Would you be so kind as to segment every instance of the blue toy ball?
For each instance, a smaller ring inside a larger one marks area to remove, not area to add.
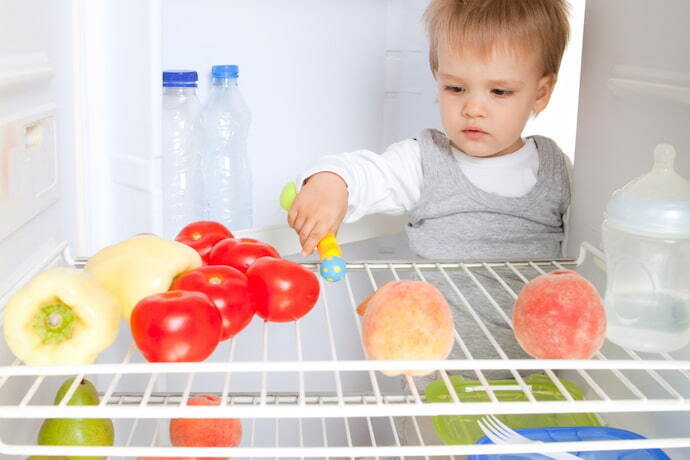
[[[347,271],[345,261],[341,257],[335,256],[331,256],[321,261],[320,268],[320,273],[323,279],[330,282],[336,282],[340,280],[345,275]]]

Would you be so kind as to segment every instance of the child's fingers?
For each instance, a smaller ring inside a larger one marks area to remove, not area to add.
[[[303,257],[310,256],[315,250],[317,245],[320,240],[320,238],[312,236],[309,236],[305,241],[303,245],[302,255],[305,256]]]
[[[298,234],[300,239],[300,243],[303,248],[310,235],[312,234],[318,222],[314,219],[312,219],[308,221],[303,224],[298,232]]]
[[[293,207],[288,211],[287,215],[287,219],[288,225],[294,229],[295,227],[294,222],[295,224],[295,219],[297,215],[297,210]]]
[[[305,241],[303,245],[302,255],[306,257],[307,256],[311,255],[314,251],[320,239],[317,237],[310,236]]]
[[[304,241],[302,254],[306,256],[311,254],[315,250],[317,245],[326,234],[327,232],[323,225],[317,225],[308,235],[305,241]]]
[[[303,213],[305,212],[299,212],[295,218],[292,226],[296,233],[300,236],[303,232],[305,227],[308,223],[310,219],[308,214]]]
[[[298,231],[300,226],[303,224],[304,216],[303,214],[299,212],[299,207],[293,206],[288,212],[288,222],[289,226]]]

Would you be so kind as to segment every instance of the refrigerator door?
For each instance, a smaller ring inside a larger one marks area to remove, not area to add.
[[[598,245],[601,241],[601,227],[604,209],[613,191],[650,169],[655,145],[662,143],[673,144],[677,150],[676,171],[685,177],[690,177],[690,76],[690,3],[684,0],[666,0],[660,3],[641,0],[587,1],[585,21],[578,125],[576,142],[570,246],[571,253],[585,240]],[[671,437],[680,435],[682,427],[688,424],[688,414],[680,412],[662,414],[611,414],[607,419],[611,426],[636,429],[652,436]],[[677,359],[690,360],[690,346],[672,355]],[[690,450],[673,450],[674,458],[689,458]],[[670,382],[682,389],[688,382],[681,379]],[[651,382],[637,382],[644,388]]]
[[[73,97],[80,84],[79,61],[72,52],[80,31],[72,27],[74,18],[68,3],[55,0],[7,0],[2,2],[0,19],[0,298],[36,266],[68,244],[78,249],[81,239],[80,193],[83,183],[77,167],[84,152],[80,139],[81,117],[80,107]],[[3,438],[19,442],[35,442],[35,431],[4,418],[0,423]],[[0,405],[5,404],[31,384],[31,379],[20,378],[6,384],[0,393]],[[4,345],[0,349],[0,362],[9,363],[15,359]],[[38,401],[48,401],[48,396],[41,391],[37,395]],[[3,298],[0,302],[0,315],[5,306]]]
[[[73,79],[77,64],[72,58],[72,31],[70,9],[61,8],[59,1],[30,1],[10,0],[3,3],[0,19],[0,217],[0,279],[4,280],[21,270],[21,262],[29,262],[33,253],[40,253],[44,243],[52,239],[51,249],[57,246],[55,242],[69,239],[72,244],[78,243],[77,207],[75,203],[80,179],[75,173],[76,160],[82,153],[76,138],[79,109],[73,102],[73,92],[79,81]]]

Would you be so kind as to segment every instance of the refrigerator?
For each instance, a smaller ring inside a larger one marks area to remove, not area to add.
[[[566,257],[554,260],[473,261],[416,259],[407,246],[404,216],[375,215],[343,226],[338,236],[350,271],[341,283],[320,282],[321,294],[314,310],[295,323],[269,323],[257,317],[237,337],[221,343],[211,357],[200,363],[148,363],[134,346],[128,324],[122,323],[115,343],[102,352],[95,364],[74,366],[26,366],[0,341],[0,458],[33,456],[279,458],[462,458],[466,455],[534,452],[534,445],[426,442],[420,437],[401,443],[400,426],[406,420],[416,431],[421,417],[437,417],[437,424],[447,424],[461,416],[489,414],[591,414],[597,424],[639,433],[638,439],[547,443],[539,452],[579,452],[660,448],[673,460],[690,458],[690,347],[671,353],[638,353],[607,342],[592,360],[508,360],[498,344],[493,359],[463,359],[430,362],[447,397],[432,404],[430,395],[411,389],[408,376],[386,377],[380,370],[407,370],[410,363],[366,360],[356,305],[389,280],[441,278],[461,297],[455,276],[467,277],[482,291],[482,303],[513,302],[527,280],[562,267],[580,271],[603,293],[606,275],[600,235],[604,209],[612,192],[651,168],[653,147],[663,142],[675,145],[677,172],[690,178],[690,3],[686,0],[571,0],[571,37],[550,107],[527,125],[526,133],[553,137],[573,161],[573,190]],[[322,155],[360,149],[381,152],[388,144],[440,125],[434,82],[427,65],[428,47],[420,17],[428,0],[0,0],[0,307],[42,270],[56,266],[82,268],[89,257],[104,247],[140,233],[161,233],[161,71],[181,68],[198,70],[200,100],[207,96],[212,64],[239,64],[239,86],[253,114],[248,145],[254,177],[254,227],[233,232],[271,243],[284,256],[317,271],[318,257],[300,257],[298,240],[277,201],[282,187]],[[45,418],[111,418],[116,433],[113,447],[40,446],[36,437]],[[240,418],[243,434],[238,447],[173,447],[168,436],[171,418]],[[101,402],[96,406],[53,404],[57,388],[69,377],[86,378],[95,384]],[[520,371],[537,368],[562,395],[558,400],[542,401]],[[477,384],[469,390],[487,395],[485,399],[467,400],[455,391],[448,374],[461,369],[475,372]],[[508,402],[485,373],[498,369],[511,370],[520,398]],[[220,406],[187,406],[190,396],[216,393],[224,403]],[[484,287],[485,276],[493,278],[495,291]],[[583,390],[580,398],[565,381]]]

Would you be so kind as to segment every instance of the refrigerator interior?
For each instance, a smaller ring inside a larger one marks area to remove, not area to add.
[[[254,173],[255,228],[285,223],[285,214],[276,201],[282,187],[322,155],[360,149],[381,152],[390,143],[417,135],[421,129],[440,126],[433,78],[429,70],[427,43],[420,18],[427,0],[349,1],[225,1],[203,0],[190,7],[189,2],[174,0],[139,2],[131,0],[86,2],[82,4],[85,87],[89,124],[85,136],[90,149],[86,164],[89,180],[82,254],[87,254],[133,233],[159,228],[160,158],[159,131],[161,69],[195,68],[200,74],[198,93],[203,104],[210,85],[210,67],[223,62],[240,65],[239,87],[254,117],[249,134],[249,154]],[[573,10],[573,39],[565,56],[562,76],[547,114],[531,121],[526,132],[551,135],[572,156],[574,151],[583,13],[583,1],[576,1]]]
[[[0,255],[1,305],[34,268],[66,263],[138,232],[160,229],[160,73],[163,68],[196,68],[203,76],[213,63],[240,64],[240,86],[254,116],[248,145],[255,173],[254,194],[257,205],[253,235],[275,234],[286,254],[294,253],[296,238],[278,227],[286,218],[276,202],[281,187],[322,154],[364,148],[379,151],[393,141],[415,135],[421,128],[439,125],[423,32],[418,19],[427,1],[205,0],[192,3],[180,0],[124,1],[3,1],[0,19]],[[235,341],[223,345],[209,361],[220,366],[212,373],[195,366],[184,371],[136,374],[125,363],[123,376],[113,384],[116,367],[91,376],[102,392],[114,391],[107,406],[130,416],[117,420],[117,446],[167,445],[165,404],[180,404],[191,392],[228,391],[240,395],[232,403],[249,425],[242,447],[286,447],[297,458],[299,446],[346,446],[397,445],[393,416],[373,416],[382,408],[376,392],[403,398],[402,413],[423,415],[413,396],[400,391],[401,378],[387,378],[365,367],[353,307],[387,279],[419,277],[418,266],[354,268],[350,284],[327,286],[315,313],[294,325],[265,325],[257,320]],[[583,241],[599,245],[602,210],[611,191],[649,168],[653,147],[661,141],[676,145],[678,172],[690,177],[688,91],[690,72],[689,4],[681,0],[664,0],[664,8],[653,10],[648,1],[589,1],[585,18],[580,3],[574,14],[574,39],[564,63],[565,69],[552,103],[559,122],[547,127],[549,112],[529,124],[528,131],[552,136],[574,157],[575,171],[569,255],[576,256]],[[623,372],[644,397],[632,391],[632,401],[654,400],[660,412],[622,412],[631,390],[615,372],[591,370],[596,385],[587,385],[588,369],[558,372],[589,389],[588,398],[603,399],[597,385],[621,412],[606,408],[601,416],[613,426],[631,429],[652,438],[687,438],[688,349],[673,354],[672,370],[654,372],[653,367]],[[0,405],[11,409],[18,417],[0,419],[0,443],[32,444],[41,418],[59,414],[50,405],[63,376],[15,375],[0,373]],[[351,240],[394,232],[390,237],[353,243],[344,248],[349,260],[411,259],[402,230],[401,218],[356,227]],[[336,388],[349,395],[368,395],[352,402],[352,416],[343,420],[335,407],[318,408],[326,399],[300,406],[300,393],[332,396]],[[137,351],[127,358],[131,342],[129,331],[122,327],[118,341],[98,359],[107,366],[125,360],[144,363]],[[248,371],[229,374],[219,365],[229,359],[239,362],[283,361],[290,370]],[[294,362],[356,361],[352,371],[297,371]],[[15,359],[5,347],[0,347],[0,366],[9,366]],[[637,361],[616,348],[604,350],[613,359]],[[291,418],[293,410],[311,410],[322,417]],[[126,412],[142,404],[153,418]],[[612,77],[627,81],[625,89],[612,91]],[[687,458],[690,450],[668,449],[673,458]],[[271,393],[289,393],[282,408]],[[539,274],[539,268],[527,266],[526,279]],[[209,82],[202,79],[199,93],[203,101]],[[580,45],[577,31],[584,18],[584,36]],[[257,403],[265,416],[252,418]],[[686,412],[669,409],[676,401]],[[579,45],[584,59],[579,74]]]

